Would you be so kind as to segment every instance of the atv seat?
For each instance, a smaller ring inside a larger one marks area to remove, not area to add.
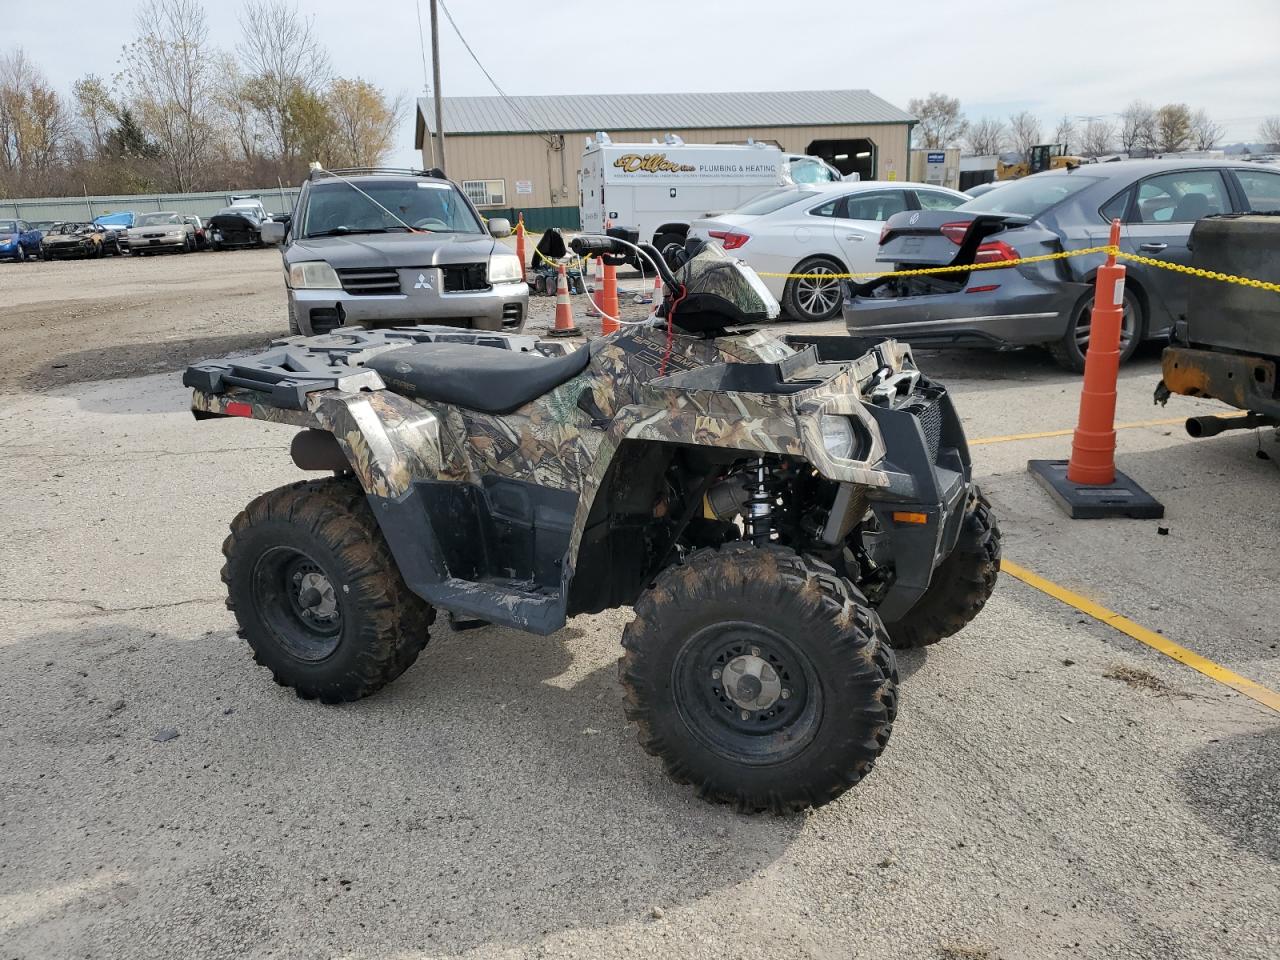
[[[389,388],[410,398],[453,405],[490,414],[511,413],[576,376],[586,369],[590,358],[589,350],[584,347],[564,357],[552,358],[539,354],[486,346],[445,342],[416,344],[378,354],[365,365],[378,373]]]

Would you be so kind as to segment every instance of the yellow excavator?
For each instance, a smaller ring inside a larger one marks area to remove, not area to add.
[[[1043,144],[1033,146],[1029,149],[1027,159],[1022,159],[1019,154],[1003,155],[997,160],[996,180],[1000,181],[1019,178],[1048,170],[1077,166],[1086,162],[1086,158],[1067,154],[1067,144]],[[1009,156],[1012,162],[1005,162],[1004,156]]]

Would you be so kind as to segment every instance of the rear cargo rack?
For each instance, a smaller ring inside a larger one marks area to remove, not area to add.
[[[378,373],[364,368],[367,361],[378,354],[409,345],[432,342],[463,343],[518,351],[558,354],[564,350],[561,345],[543,343],[533,336],[478,332],[443,326],[416,326],[374,330],[350,328],[320,336],[287,338],[273,341],[270,349],[257,354],[198,363],[188,367],[183,377],[183,385],[210,394],[222,394],[236,387],[268,394],[273,405],[285,409],[305,410],[309,393],[328,390],[351,392],[386,388]]]

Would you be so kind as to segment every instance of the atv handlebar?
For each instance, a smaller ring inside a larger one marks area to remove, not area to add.
[[[598,256],[610,265],[618,266],[630,259],[630,252],[633,251],[648,260],[666,287],[673,291],[678,289],[679,283],[661,255],[651,243],[637,243],[638,231],[615,227],[609,229],[608,235],[583,234],[576,237],[570,243],[571,249],[580,256]]]

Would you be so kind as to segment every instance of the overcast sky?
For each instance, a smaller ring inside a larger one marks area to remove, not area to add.
[[[733,91],[866,88],[899,106],[935,90],[959,97],[966,116],[1003,115],[1025,108],[1040,116],[1047,137],[1060,116],[1112,115],[1134,98],[1202,107],[1227,128],[1227,141],[1255,139],[1261,117],[1280,113],[1280,0],[1019,0],[1015,4],[833,0],[826,3],[793,4],[774,0],[739,0],[733,3],[657,0],[623,5],[593,0],[452,0],[450,6],[459,27],[497,83],[510,95],[535,94]],[[116,70],[120,47],[135,33],[133,0],[0,0],[0,49],[23,46],[62,91],[86,71],[108,76]],[[300,10],[312,16],[339,73],[369,79],[393,94],[422,95],[424,78],[415,0],[300,0]],[[442,86],[445,96],[496,94],[441,14]],[[231,49],[239,38],[238,0],[205,0],[213,43]],[[397,163],[414,163],[412,109],[404,119]],[[425,29],[429,0],[420,0]]]

